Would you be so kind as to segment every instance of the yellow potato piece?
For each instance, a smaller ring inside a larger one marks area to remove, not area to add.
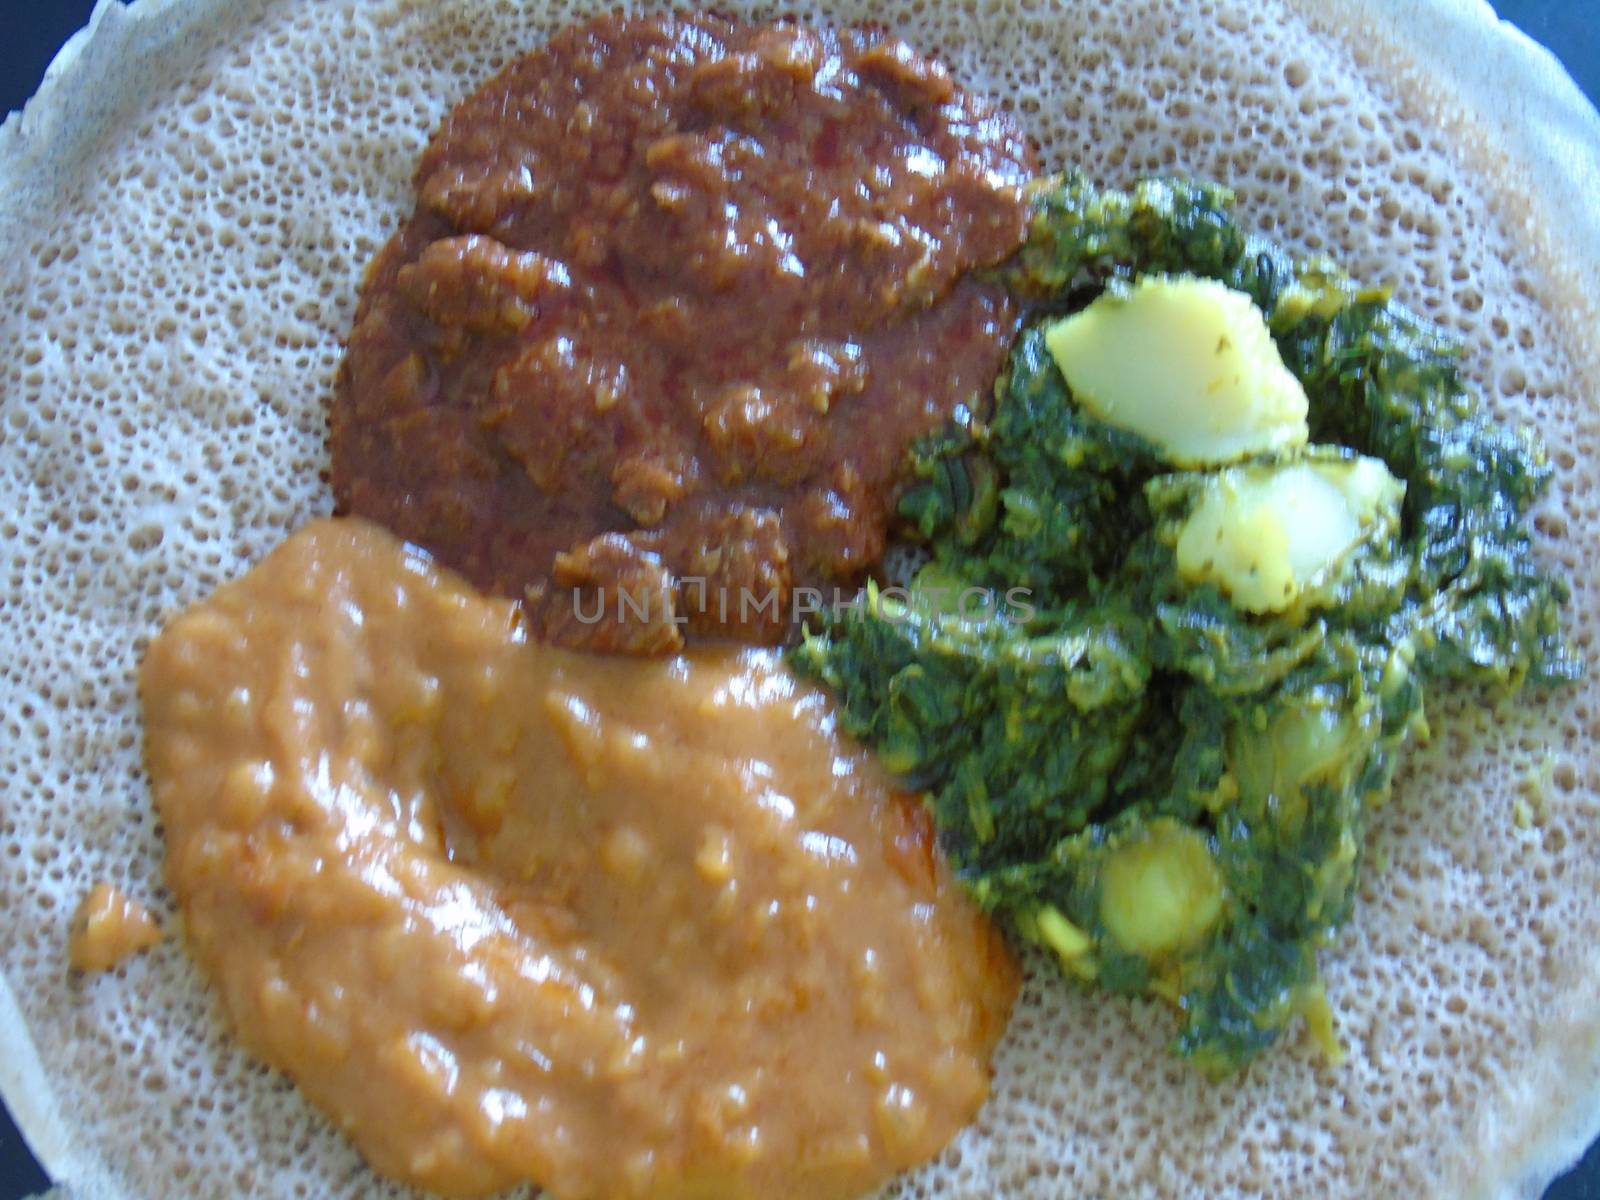
[[[1236,608],[1256,614],[1286,611],[1300,601],[1308,590],[1328,581],[1383,514],[1397,509],[1405,489],[1379,460],[1359,457],[1347,461],[1301,462],[1278,466],[1233,468],[1218,474],[1180,532],[1175,550],[1180,576],[1193,585],[1212,581],[1221,587]]]
[[[1284,364],[1263,317],[1249,297],[1214,281],[1188,277],[1153,276],[1142,279],[1129,293],[1105,293],[1079,313],[1057,322],[1045,332],[1045,342],[1080,406],[1099,421],[1150,440],[1168,462],[1181,467],[1212,466],[1303,445],[1308,441],[1307,398],[1300,383]]]
[[[1100,915],[1107,932],[1124,949],[1151,960],[1197,945],[1221,915],[1224,882],[1208,847],[1198,832],[1169,819],[1153,821],[1144,837],[1115,850],[1102,869]]]

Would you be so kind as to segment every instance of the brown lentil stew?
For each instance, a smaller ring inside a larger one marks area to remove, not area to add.
[[[773,643],[786,634],[792,588],[856,583],[882,553],[897,467],[909,442],[986,396],[1017,323],[1003,290],[968,273],[1006,257],[1023,238],[1030,153],[1010,118],[958,88],[943,67],[882,34],[724,21],[610,16],[566,32],[503,71],[455,109],[424,154],[416,176],[418,208],[371,266],[332,412],[333,484],[341,509],[381,521],[487,590],[528,600],[539,632],[564,644],[639,653],[669,653],[690,633]]]

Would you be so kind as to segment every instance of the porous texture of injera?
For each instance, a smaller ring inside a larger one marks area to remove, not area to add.
[[[248,1062],[231,1044],[177,939],[101,978],[70,978],[63,953],[73,902],[93,880],[111,879],[165,914],[160,838],[141,773],[134,665],[162,619],[244,570],[307,517],[328,510],[324,409],[365,264],[411,206],[410,169],[426,138],[453,102],[558,25],[585,15],[580,3],[143,3],[132,18],[112,5],[60,84],[0,148],[0,964],[43,1068],[25,1088],[15,1021],[1,1056],[13,1104],[78,1195],[342,1197],[393,1194],[282,1079]],[[1076,164],[1109,185],[1149,172],[1187,171],[1234,184],[1243,221],[1302,252],[1327,251],[1464,337],[1467,373],[1499,413],[1539,424],[1559,470],[1538,522],[1542,552],[1574,581],[1570,629],[1590,661],[1590,681],[1532,708],[1470,695],[1434,703],[1436,741],[1417,753],[1376,829],[1357,918],[1324,958],[1349,1062],[1328,1068],[1303,1044],[1270,1052],[1241,1079],[1213,1086],[1165,1053],[1172,1018],[1158,1006],[1073,994],[1050,969],[1033,973],[997,1063],[993,1102],[939,1162],[890,1189],[914,1197],[1462,1196],[1532,1194],[1595,1114],[1600,942],[1600,664],[1593,639],[1600,624],[1600,413],[1595,402],[1594,242],[1575,248],[1535,194],[1569,185],[1501,159],[1496,129],[1409,70],[1383,34],[1269,0],[1142,3],[840,3],[820,15],[848,21],[869,12],[946,58],[968,84],[1009,98],[1053,165]],[[1525,97],[1514,82],[1479,107],[1513,123]]]

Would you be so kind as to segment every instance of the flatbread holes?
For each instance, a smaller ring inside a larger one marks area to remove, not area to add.
[[[342,1137],[218,1036],[192,969],[174,946],[129,962],[130,986],[101,988],[66,978],[59,952],[74,902],[92,880],[121,879],[150,896],[163,850],[141,779],[135,666],[161,621],[239,573],[328,504],[324,415],[363,270],[407,206],[415,154],[457,96],[579,14],[575,7],[287,4],[106,8],[26,119],[0,137],[0,226],[6,240],[0,512],[4,512],[7,710],[1,747],[0,890],[9,923],[0,959],[23,1020],[7,1031],[9,1064],[36,1050],[45,1072],[8,1100],[31,1133],[41,1106],[71,1117],[51,1171],[86,1194],[158,1196],[252,1190],[348,1197],[378,1190]],[[1304,1054],[1276,1054],[1224,1088],[1202,1088],[1164,1055],[1165,1013],[1026,982],[982,1123],[898,1191],[942,1195],[1156,1194],[1495,1195],[1549,1176],[1593,1126],[1597,787],[1586,746],[1597,734],[1594,655],[1587,682],[1538,711],[1437,705],[1434,732],[1372,836],[1387,867],[1327,965],[1351,1057],[1335,1072]],[[1050,167],[1073,163],[1104,184],[1171,169],[1235,184],[1245,220],[1303,252],[1330,250],[1359,278],[1391,281],[1410,304],[1465,336],[1470,380],[1507,417],[1534,420],[1553,452],[1558,478],[1538,521],[1539,548],[1573,580],[1572,633],[1586,647],[1597,604],[1585,549],[1594,543],[1595,311],[1581,283],[1597,261],[1593,113],[1474,7],[1441,1],[1404,9],[1221,2],[1180,12],[1145,4],[985,7],[821,5],[806,19],[839,23],[870,16],[941,55],[971,89],[1010,99]],[[1548,776],[1526,830],[1516,826],[1516,801]]]

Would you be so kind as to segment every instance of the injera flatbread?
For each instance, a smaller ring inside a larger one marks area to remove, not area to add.
[[[1559,470],[1537,523],[1542,551],[1575,581],[1569,624],[1590,665],[1589,682],[1532,706],[1469,693],[1434,702],[1435,742],[1417,753],[1377,826],[1357,917],[1324,958],[1350,1061],[1328,1068],[1302,1043],[1271,1051],[1239,1080],[1212,1085],[1165,1052],[1172,1018],[1157,1005],[1074,994],[1049,970],[1034,973],[998,1060],[994,1100],[938,1163],[889,1190],[914,1197],[1533,1196],[1600,1125],[1600,763],[1600,594],[1600,422],[1594,293],[1600,282],[1600,119],[1550,59],[1469,0],[1054,3],[826,2],[806,14],[848,20],[870,13],[948,59],[968,84],[1009,98],[1053,165],[1076,164],[1109,185],[1155,170],[1215,176],[1238,188],[1242,220],[1303,252],[1327,251],[1465,337],[1468,374],[1499,412],[1539,424]],[[108,0],[61,57],[34,104],[0,133],[0,638],[0,1020],[0,1085],[34,1146],[73,1196],[394,1195],[288,1085],[235,1050],[177,939],[101,978],[71,978],[63,954],[72,904],[92,880],[112,879],[169,917],[158,831],[140,769],[134,664],[161,619],[243,570],[307,517],[329,510],[323,413],[364,264],[411,206],[409,174],[425,139],[452,102],[585,4],[142,0],[129,11]]]

